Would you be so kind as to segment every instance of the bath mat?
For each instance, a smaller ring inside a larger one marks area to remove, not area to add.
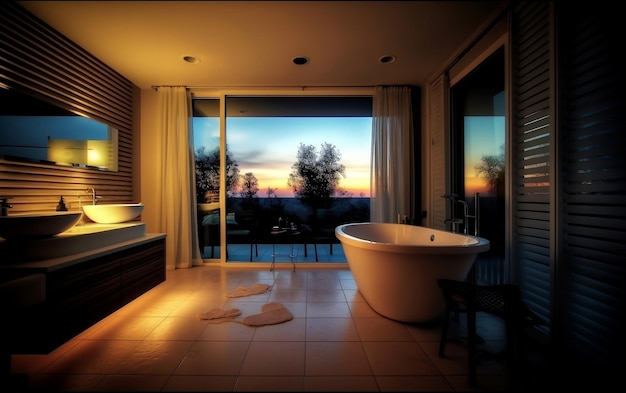
[[[261,313],[248,316],[243,319],[241,323],[251,326],[259,326],[283,323],[293,319],[293,315],[291,313],[282,303],[270,302],[262,306]]]
[[[228,320],[231,320],[240,315],[242,311],[236,308],[228,309],[221,309],[215,308],[205,312],[196,314],[198,318],[204,320],[218,320],[221,322]]]
[[[271,302],[263,305],[261,309],[261,313],[247,316],[240,320],[236,320],[235,317],[239,316],[242,312],[238,309],[213,309],[205,313],[201,313],[197,314],[199,319],[208,320],[209,323],[213,323],[234,322],[256,327],[261,326],[279,324],[293,319],[293,315],[291,313],[283,304],[275,302]]]
[[[255,284],[249,287],[239,286],[234,290],[226,294],[225,296],[230,298],[239,297],[249,296],[263,293],[269,290],[271,286],[267,284]]]

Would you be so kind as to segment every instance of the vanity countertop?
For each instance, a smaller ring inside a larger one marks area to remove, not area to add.
[[[160,239],[165,238],[167,234],[161,233],[148,233],[139,237],[75,253],[68,255],[44,259],[21,261],[17,260],[6,260],[3,256],[0,265],[0,270],[5,269],[12,269],[27,270],[32,273],[43,272],[48,272],[63,268],[102,256],[106,255]]]

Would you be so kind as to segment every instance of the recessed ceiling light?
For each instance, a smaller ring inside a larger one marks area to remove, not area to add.
[[[308,57],[300,56],[298,57],[294,57],[292,60],[293,63],[297,65],[304,65],[308,63],[309,61]]]
[[[200,61],[200,59],[194,56],[184,56],[183,59],[184,61],[192,64],[199,63]]]
[[[396,59],[396,57],[392,55],[387,55],[379,58],[379,62],[384,64],[387,63],[391,63],[395,61]]]

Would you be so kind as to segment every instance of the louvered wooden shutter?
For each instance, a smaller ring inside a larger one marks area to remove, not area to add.
[[[624,363],[626,316],[626,103],[622,92],[624,63],[614,45],[621,23],[614,11],[599,4],[577,5],[540,2],[521,2],[516,4],[512,14],[512,85],[514,165],[513,225],[512,264],[526,304],[548,322],[555,367],[565,372],[558,381],[580,387],[582,382],[589,382],[599,389],[620,376]]]
[[[513,40],[511,48],[513,69],[512,74],[512,103],[513,107],[512,132],[512,154],[513,210],[511,260],[514,271],[513,281],[520,286],[525,303],[542,318],[549,323],[551,316],[551,232],[551,200],[554,178],[552,172],[553,127],[554,117],[551,106],[553,92],[551,86],[549,2],[531,2],[518,4],[513,14],[511,29]]]
[[[559,209],[562,219],[558,220],[560,238],[556,287],[560,294],[557,314],[562,324],[555,326],[555,336],[565,348],[564,356],[577,364],[581,371],[588,373],[600,372],[613,375],[623,371],[623,360],[626,306],[626,110],[623,87],[618,84],[626,69],[619,50],[614,46],[616,38],[623,34],[614,10],[604,7],[574,7],[562,5],[561,9],[557,8],[559,61],[560,102],[558,151],[559,157]]]

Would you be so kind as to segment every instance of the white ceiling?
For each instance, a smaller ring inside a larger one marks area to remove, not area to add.
[[[149,88],[154,85],[182,85],[194,87],[312,87],[396,85],[410,84],[424,86],[431,77],[449,63],[462,47],[466,45],[502,6],[501,1],[18,1],[22,6],[100,59],[141,88]],[[293,64],[292,58],[305,55],[311,62],[300,66]],[[389,55],[397,56],[394,63],[382,64],[377,59]],[[201,61],[195,65],[183,61],[183,56],[197,56]]]

